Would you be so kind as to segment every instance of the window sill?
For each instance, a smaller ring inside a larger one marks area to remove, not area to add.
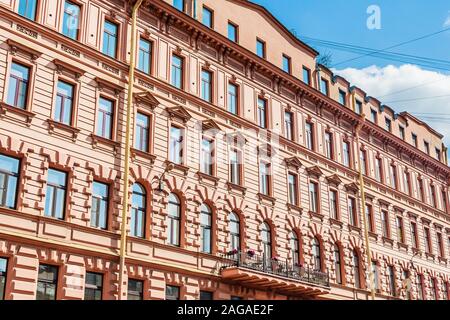
[[[394,243],[394,240],[390,239],[391,238],[385,237],[383,235],[382,240],[384,244],[388,244],[392,247]]]
[[[211,186],[217,187],[219,180],[217,177],[206,174],[202,172],[198,171],[197,173],[199,180],[200,183],[205,183]]]
[[[329,220],[331,225],[338,226],[339,228],[343,228],[343,222],[333,218],[330,218]]]
[[[435,255],[431,253],[426,252],[425,254],[428,260],[434,260],[435,259]]]
[[[167,171],[173,173],[184,176],[188,176],[187,175],[189,171],[189,167],[185,166],[181,164],[177,164],[171,161],[167,160],[164,162]]]
[[[375,233],[371,231],[368,232],[369,238],[370,238],[376,242],[378,239],[378,234]]]
[[[257,195],[261,203],[265,204],[266,205],[271,205],[271,206],[275,205],[276,200],[277,199],[271,196],[260,193],[257,194]]]
[[[6,117],[15,121],[18,121],[23,122],[29,127],[31,124],[32,119],[34,118],[36,114],[32,112],[16,107],[10,105],[3,102],[0,102],[0,118],[5,117]]]
[[[408,245],[400,242],[397,242],[397,245],[399,249],[404,249],[406,252],[408,249]]]
[[[131,149],[131,155],[132,159],[141,162],[147,162],[149,161],[151,165],[153,165],[156,159],[156,156],[148,152],[142,151],[138,149],[132,148]]]
[[[310,218],[313,219],[315,218],[321,221],[323,221],[324,217],[325,216],[321,213],[310,211],[309,212]]]
[[[65,137],[67,137],[68,134],[74,143],[75,142],[77,138],[80,131],[80,130],[74,127],[51,119],[47,119],[49,135],[54,134]]]
[[[348,225],[348,227],[351,233],[352,231],[354,232],[358,232],[356,233],[361,234],[361,228],[357,226],[352,225]]]
[[[289,203],[286,204],[286,205],[288,209],[288,210],[290,213],[294,213],[298,215],[301,215],[303,211],[303,208],[300,207],[296,205]]]
[[[447,265],[447,259],[444,257],[439,256],[438,259],[439,262],[445,265],[446,263]]]
[[[113,151],[115,156],[117,154],[120,147],[120,143],[103,137],[98,136],[92,133],[91,135],[92,143],[93,148],[95,149],[100,147],[101,148],[109,151]]]
[[[244,186],[234,184],[230,182],[227,182],[228,191],[231,192],[237,193],[242,196],[244,196],[246,193],[247,188],[243,187]]]

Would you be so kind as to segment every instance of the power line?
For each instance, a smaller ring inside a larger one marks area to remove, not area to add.
[[[428,82],[427,82],[417,85],[410,87],[409,87],[396,91],[390,93],[382,96],[378,96],[378,98],[381,98],[393,95],[411,90],[417,88],[421,87],[438,82],[445,80],[448,76],[447,75],[443,75],[442,78]]]
[[[384,103],[391,103],[404,102],[417,101],[424,100],[435,99],[447,97],[450,97],[450,94],[448,95],[433,96],[427,97],[423,97],[407,99],[397,100],[391,101],[387,101]]]

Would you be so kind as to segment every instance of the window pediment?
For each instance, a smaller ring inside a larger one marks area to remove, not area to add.
[[[111,82],[99,77],[97,77],[94,79],[97,84],[97,88],[101,91],[102,91],[106,88],[113,90],[115,95],[118,96],[124,89],[124,87],[116,83]]]
[[[23,44],[10,39],[7,39],[7,44],[9,45],[10,51],[12,55],[16,55],[18,51],[28,54],[33,62],[39,57],[42,55],[42,52],[38,51],[27,46]]]
[[[345,186],[346,190],[351,192],[356,193],[358,192],[359,188],[357,184],[353,182],[353,183],[346,184]]]
[[[314,176],[318,178],[323,175],[323,173],[321,169],[317,166],[312,166],[314,167],[310,167],[306,169],[308,173],[310,176]]]
[[[138,93],[135,93],[134,96],[135,101],[139,107],[141,105],[148,106],[153,110],[155,107],[159,105],[159,101],[149,92],[142,92]]]
[[[74,74],[76,79],[78,80],[81,76],[85,74],[86,71],[71,64],[58,59],[55,59],[54,58],[53,63],[56,67],[56,71],[60,74],[64,71],[66,71],[70,72]]]
[[[182,121],[185,123],[189,121],[192,117],[188,111],[182,106],[176,106],[174,107],[167,107],[166,110],[169,115],[170,118],[173,119],[177,119]]]
[[[258,147],[258,153],[260,156],[264,156],[272,158],[276,153],[276,151],[274,147],[267,143],[265,143],[259,146]]]
[[[285,161],[286,165],[293,168],[298,169],[302,167],[302,164],[299,158],[294,156],[295,157],[286,158]]]
[[[248,141],[242,133],[241,131],[236,131],[228,133],[227,132],[226,137],[225,137],[228,143],[228,144],[241,147],[247,143]]]
[[[336,174],[326,177],[329,183],[333,185],[338,186],[342,183],[342,181],[337,174]]]
[[[221,129],[217,122],[211,119],[207,119],[207,120],[202,121],[202,130],[204,131],[208,130],[212,130],[214,129],[218,131],[222,130]]]

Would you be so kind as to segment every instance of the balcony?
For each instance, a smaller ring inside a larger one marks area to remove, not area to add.
[[[221,255],[221,263],[220,270],[222,279],[235,283],[250,287],[261,288],[265,290],[275,290],[280,293],[290,296],[310,297],[322,295],[328,293],[330,290],[329,273],[315,270],[308,267],[296,266],[284,261],[273,259],[268,259],[263,256],[247,252],[235,252]]]

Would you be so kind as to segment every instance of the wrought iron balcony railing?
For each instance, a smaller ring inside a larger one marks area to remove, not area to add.
[[[289,279],[295,281],[300,281],[316,285],[328,287],[330,284],[329,273],[316,270],[307,266],[294,265],[286,261],[282,261],[275,258],[266,258],[263,256],[249,252],[232,252],[221,255],[221,269],[235,267],[240,268],[244,268]]]

